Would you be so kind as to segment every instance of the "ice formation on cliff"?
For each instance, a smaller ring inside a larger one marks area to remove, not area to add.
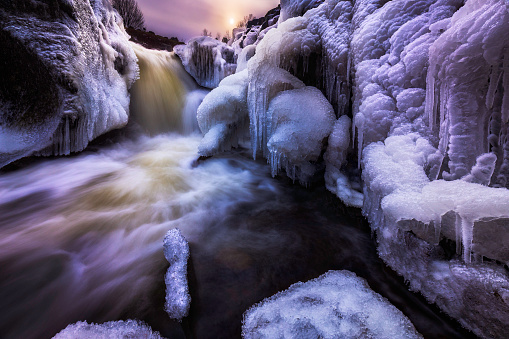
[[[300,282],[292,285],[288,289],[262,301],[252,307],[244,313],[243,320],[242,334],[243,338],[388,338],[421,338],[410,321],[397,309],[384,298],[370,289],[365,280],[348,271],[331,271],[313,280],[304,283]]]
[[[116,339],[133,338],[156,339],[163,339],[158,332],[153,332],[150,327],[140,321],[134,320],[127,320],[125,321],[113,321],[100,324],[88,323],[84,321],[79,322],[70,325],[53,337],[55,339],[87,339],[91,338],[100,339]]]
[[[0,13],[0,40],[3,46],[1,54],[3,79],[0,90],[0,166],[22,157],[38,152],[44,155],[55,154],[60,155],[83,150],[92,139],[110,130],[121,127],[127,123],[129,110],[129,89],[137,76],[136,58],[128,42],[128,37],[123,28],[120,16],[114,11],[109,3],[101,1],[60,2],[55,6],[43,3],[23,0],[4,4]],[[28,69],[24,63],[31,63]]]
[[[190,39],[186,45],[178,45],[174,47],[174,51],[181,59],[185,68],[201,86],[212,88],[217,87],[221,80],[227,76],[235,73],[236,65],[234,58],[234,50],[226,44],[210,37],[206,36]]]
[[[187,263],[190,255],[189,246],[187,242],[178,229],[171,229],[166,235],[164,239],[164,253],[165,257],[170,264],[170,266],[165,276],[166,290],[166,298],[165,309],[170,318],[180,320],[188,315],[191,299],[189,292],[187,276]]]

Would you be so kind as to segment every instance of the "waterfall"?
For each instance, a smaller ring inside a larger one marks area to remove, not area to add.
[[[140,77],[134,85],[131,91],[131,117],[137,122],[151,135],[172,131],[188,134],[199,129],[196,120],[196,110],[208,91],[200,89],[191,76],[185,71],[179,58],[173,53],[147,49],[135,43],[131,43],[137,57],[140,70]]]

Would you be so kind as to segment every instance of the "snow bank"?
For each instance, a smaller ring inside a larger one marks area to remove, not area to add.
[[[188,315],[191,299],[189,292],[187,276],[187,264],[189,257],[189,245],[178,229],[171,229],[166,235],[164,239],[164,253],[165,257],[170,264],[170,266],[165,276],[166,290],[166,296],[165,311],[169,314],[170,318],[180,320]]]
[[[22,157],[38,152],[43,155],[60,155],[83,150],[89,141],[110,130],[124,126],[127,122],[129,111],[129,89],[137,77],[136,57],[128,42],[128,37],[123,28],[121,19],[107,2],[98,1],[66,2],[57,7],[28,1],[5,4],[0,15],[0,39],[4,47],[1,51],[3,83],[0,88],[0,166]]]
[[[348,271],[330,271],[318,278],[304,283],[300,282],[291,286],[286,290],[266,299],[252,307],[244,313],[242,332],[243,338],[358,338],[362,337],[375,338],[421,338],[410,321],[397,309],[384,298],[370,289],[365,280]]]
[[[188,41],[186,45],[178,45],[174,47],[174,51],[181,59],[185,68],[202,87],[215,88],[223,78],[234,73],[236,68],[234,57],[234,50],[226,44],[222,42],[207,36],[203,36],[194,38]]]
[[[140,321],[134,320],[128,320],[124,321],[114,321],[101,324],[88,323],[83,321],[68,326],[52,338],[57,339],[87,339],[91,338],[100,339],[116,339],[133,338],[156,339],[163,339],[158,332],[153,332],[150,327]]]

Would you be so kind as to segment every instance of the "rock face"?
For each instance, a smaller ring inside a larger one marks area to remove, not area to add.
[[[46,155],[61,155],[83,150],[92,139],[110,130],[124,126],[127,122],[129,113],[129,89],[136,79],[138,70],[136,57],[130,46],[120,17],[106,0],[58,1],[41,0],[37,1],[22,0],[16,1],[7,0],[0,3],[0,53],[2,81],[0,85],[0,167],[19,158],[33,154]]]

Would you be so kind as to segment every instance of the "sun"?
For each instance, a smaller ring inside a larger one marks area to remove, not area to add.
[[[230,18],[229,21],[230,25],[234,25],[235,21],[234,18]]]

